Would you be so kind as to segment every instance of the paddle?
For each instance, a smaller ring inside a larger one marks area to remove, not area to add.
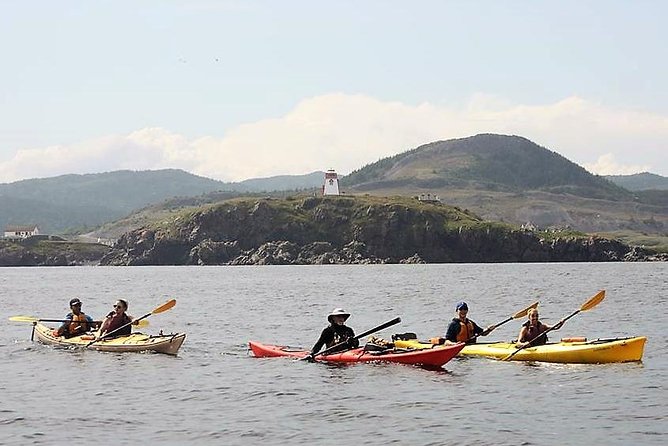
[[[524,309],[518,312],[504,320],[492,326],[487,329],[482,333],[471,336],[466,342],[473,340],[480,336],[484,333],[487,334],[497,328],[512,320],[527,316],[528,311],[537,307],[539,303],[538,300],[532,304]]]
[[[62,323],[74,321],[67,319],[56,319],[40,318],[29,316],[13,316],[9,317],[9,321],[20,322],[34,323],[41,322],[58,322]],[[136,325],[141,328],[149,326],[149,320],[141,320]],[[92,321],[96,324],[101,324],[103,321]]]
[[[381,330],[382,330],[398,323],[401,322],[400,316],[395,318],[396,319],[391,320],[371,329],[360,334],[351,339],[359,340],[359,339]],[[339,343],[320,352],[315,354],[310,354],[303,358],[304,360],[313,359],[317,356],[325,355],[334,351],[347,344],[350,340],[346,340],[346,341]]]
[[[520,351],[531,346],[534,341],[540,337],[555,329],[558,324],[559,328],[569,319],[573,317],[579,313],[583,311],[587,311],[597,306],[605,297],[605,290],[601,290],[595,295],[586,302],[577,310],[568,316],[561,320],[561,322],[553,326],[537,336],[524,345],[520,347],[516,350],[502,359],[502,361],[507,361]]]
[[[155,308],[155,309],[141,317],[134,320],[112,331],[107,333],[103,336],[99,338],[94,340],[86,345],[85,348],[89,347],[93,344],[108,337],[113,334],[130,325],[134,323],[142,320],[152,315],[164,312],[169,310],[174,307],[176,303],[176,299],[171,299],[165,303]]]

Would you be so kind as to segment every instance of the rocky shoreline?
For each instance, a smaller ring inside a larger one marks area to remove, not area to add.
[[[177,216],[171,221],[130,231],[121,236],[112,247],[97,244],[56,241],[0,245],[0,266],[147,265],[311,265],[336,264],[552,262],[668,261],[668,253],[656,253],[606,238],[568,234],[554,235],[525,231],[505,224],[485,222],[468,211],[439,204],[427,204],[403,197],[388,198],[370,197],[308,197],[299,199],[238,199]]]
[[[428,205],[405,199],[339,198],[321,198],[312,197],[299,200],[266,200],[242,201],[213,207],[194,214],[170,227],[138,229],[124,234],[101,261],[101,265],[302,265],[327,264],[431,263],[534,262],[660,261],[668,259],[666,254],[654,254],[641,248],[628,246],[618,241],[597,237],[566,236],[549,239],[505,225],[486,223],[468,212],[442,205]]]

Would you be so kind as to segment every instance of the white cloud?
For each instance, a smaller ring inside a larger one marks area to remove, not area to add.
[[[500,98],[481,94],[473,96],[467,105],[456,107],[439,106],[431,104],[409,105],[397,102],[385,102],[366,96],[335,93],[306,99],[284,116],[241,125],[230,130],[222,137],[212,136],[190,139],[161,128],[144,128],[128,135],[103,137],[73,145],[19,150],[12,159],[0,163],[0,183],[25,178],[52,176],[67,173],[84,173],[128,169],[181,168],[197,174],[228,181],[283,174],[298,174],[333,168],[344,174],[371,162],[433,141],[468,136],[480,133],[496,133],[520,135],[554,151],[598,174],[627,174],[646,170],[668,176],[664,153],[668,134],[668,117],[644,112],[611,109],[578,97],[572,97],[547,105],[513,105]]]
[[[608,153],[601,156],[592,164],[583,164],[583,167],[589,171],[601,175],[625,175],[649,171],[651,166],[645,165],[622,165],[617,162],[613,154]]]

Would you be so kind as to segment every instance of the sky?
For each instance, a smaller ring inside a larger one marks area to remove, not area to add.
[[[177,168],[218,180],[231,181],[332,169],[344,175],[367,164],[431,142],[486,133],[521,135],[600,175],[650,172],[668,177],[668,26],[668,1],[538,1],[472,0],[450,1],[301,1],[205,0],[23,1],[0,0],[0,183],[74,173]]]

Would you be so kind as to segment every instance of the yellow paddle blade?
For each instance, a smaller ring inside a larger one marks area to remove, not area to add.
[[[13,316],[9,317],[10,322],[11,321],[18,322],[26,322],[30,323],[37,322],[39,318],[28,316]]]
[[[538,301],[537,301],[532,304],[526,308],[516,313],[512,316],[513,319],[517,319],[523,317],[524,317],[528,314],[529,310],[534,309],[538,307],[539,303]]]
[[[147,319],[143,319],[139,321],[135,324],[134,322],[133,324],[135,327],[140,328],[148,327],[149,326],[149,322]]]
[[[595,295],[581,306],[580,311],[586,311],[591,309],[598,305],[605,297],[605,290],[601,290]]]
[[[156,308],[150,313],[152,314],[161,313],[169,310],[174,307],[176,303],[176,299],[172,299],[167,302]]]

